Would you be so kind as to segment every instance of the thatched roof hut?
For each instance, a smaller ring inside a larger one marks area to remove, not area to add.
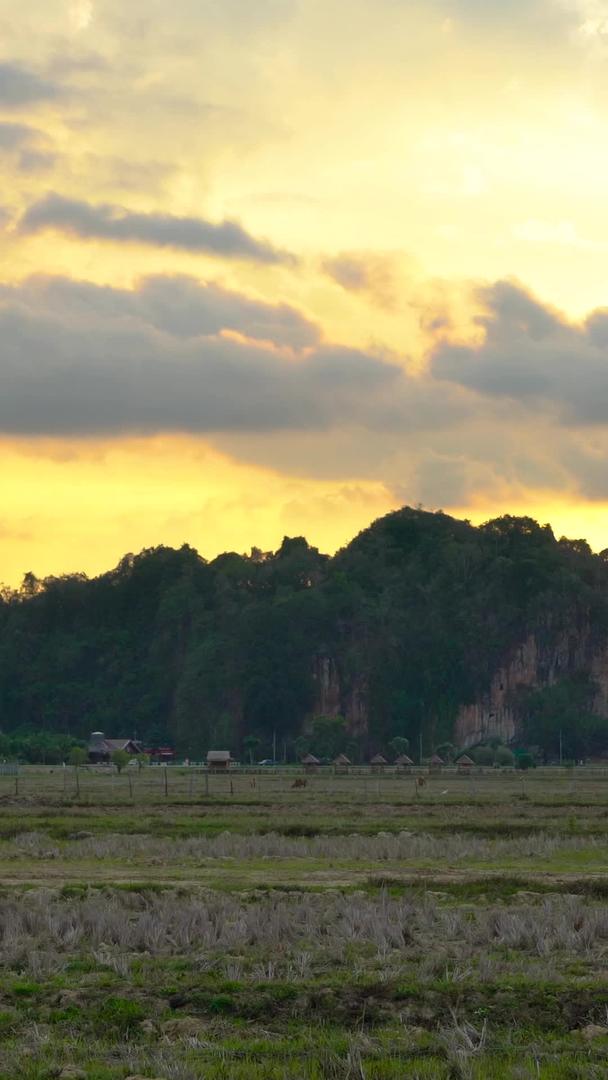
[[[467,754],[463,754],[458,758],[456,763],[458,772],[469,773],[474,766],[474,762]]]
[[[314,772],[318,770],[320,763],[319,759],[312,754],[308,753],[301,759],[301,763],[304,767],[306,772]]]
[[[431,773],[440,773],[445,763],[441,757],[434,753],[432,757],[431,757],[429,765]]]
[[[335,772],[341,772],[343,773],[348,772],[351,765],[351,761],[345,754],[341,753],[333,761]]]
[[[401,754],[396,758],[395,763],[397,770],[401,772],[410,772],[412,767],[414,766],[414,762],[412,760],[409,756],[405,754]]]
[[[381,754],[377,754],[371,759],[370,763],[372,771],[376,772],[383,771],[388,763],[386,759]]]

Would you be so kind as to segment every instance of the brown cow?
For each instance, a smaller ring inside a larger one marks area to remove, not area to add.
[[[307,780],[302,778],[297,778],[292,785],[292,789],[302,789],[307,787]]]

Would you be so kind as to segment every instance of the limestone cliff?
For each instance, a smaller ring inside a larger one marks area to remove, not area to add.
[[[608,643],[597,639],[586,619],[582,617],[579,622],[556,634],[532,633],[507,653],[492,677],[489,688],[474,701],[460,707],[454,729],[454,741],[461,746],[471,746],[490,736],[497,736],[507,743],[516,738],[520,724],[519,706],[521,690],[547,687],[566,677],[583,671],[588,673],[598,688],[593,708],[599,713],[608,715]],[[355,736],[368,734],[370,727],[368,680],[365,674],[347,677],[341,672],[339,663],[333,656],[323,655],[315,658],[313,672],[315,690],[314,715],[344,715],[350,733]]]
[[[367,734],[369,725],[368,690],[366,677],[360,673],[348,679],[342,674],[335,659],[327,654],[315,658],[313,666],[313,679],[315,687],[315,700],[313,714],[333,716],[340,715],[345,717],[349,733],[356,737]]]
[[[529,634],[524,641],[510,652],[492,678],[489,689],[474,702],[463,706],[457,716],[454,735],[458,745],[469,746],[491,736],[497,736],[507,743],[517,737],[520,722],[518,703],[519,692],[525,688],[545,688],[563,678],[583,671],[588,673],[598,687],[593,709],[605,715],[608,711],[608,644],[597,640],[592,633],[588,622],[583,622],[561,633],[550,643],[541,641],[536,634]]]

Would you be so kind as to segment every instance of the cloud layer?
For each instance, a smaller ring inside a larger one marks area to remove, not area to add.
[[[334,479],[359,477],[388,483],[405,498],[417,497],[434,505],[461,505],[477,493],[527,489],[582,492],[591,500],[608,496],[608,312],[598,309],[579,326],[540,302],[519,285],[504,281],[477,291],[482,337],[477,345],[465,347],[442,340],[430,348],[426,371],[409,375],[403,364],[374,352],[350,349],[324,342],[317,326],[294,307],[253,299],[219,285],[181,276],[150,276],[131,291],[57,278],[34,277],[18,286],[0,288],[0,434],[79,437],[176,432],[213,436],[219,446],[243,459],[296,473]]]
[[[569,323],[563,316],[540,303],[521,287],[508,282],[502,282],[477,293],[488,312],[480,320],[485,332],[484,341],[476,348],[441,344],[433,355],[432,374],[437,378],[447,380],[487,397],[508,399],[536,412],[555,413],[560,423],[571,426],[608,425],[608,311],[600,310],[593,312],[581,326]]]
[[[249,259],[264,263],[278,263],[288,261],[290,257],[266,242],[254,238],[238,223],[230,221],[214,223],[195,217],[181,217],[160,213],[137,213],[120,206],[108,204],[93,205],[82,200],[67,198],[55,193],[50,193],[27,208],[19,223],[20,232],[26,235],[52,229],[83,239],[100,239],[121,243],[137,243],[225,257]]]
[[[214,285],[205,286],[184,278],[144,280],[136,292],[96,287],[63,279],[35,280],[15,288],[5,288],[0,295],[0,430],[9,433],[77,435],[161,431],[203,432],[229,430],[247,431],[322,430],[346,423],[378,428],[403,422],[410,392],[414,392],[400,367],[363,352],[320,344],[317,328],[292,308],[253,301]]]
[[[42,101],[51,101],[59,96],[59,88],[56,83],[42,78],[34,72],[18,64],[10,62],[0,62],[0,106],[7,109],[18,108],[38,103]]]

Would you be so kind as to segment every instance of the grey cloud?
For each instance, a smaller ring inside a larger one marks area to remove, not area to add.
[[[142,299],[154,324],[170,333],[184,337],[216,333],[223,329],[231,329],[250,337],[300,348],[317,344],[319,340],[319,328],[287,304],[272,305],[252,300],[227,290],[213,283],[202,286],[193,279],[184,277],[170,278],[161,277],[149,277],[142,285]]]
[[[578,491],[592,499],[608,495],[608,389],[607,313],[598,310],[583,325],[573,325],[510,282],[484,290],[483,341],[475,348],[436,347],[428,372],[416,376],[374,354],[324,344],[315,325],[294,308],[248,298],[213,283],[204,284],[189,277],[152,276],[128,290],[38,276],[16,286],[0,286],[0,433],[79,436],[170,431],[206,434],[217,446],[239,458],[299,475],[379,481],[403,492],[403,499],[447,508],[463,504],[475,493],[489,492],[507,501],[528,491]]]
[[[380,431],[394,423],[403,429],[420,423],[422,390],[399,367],[362,352],[319,344],[290,358],[265,345],[230,340],[213,334],[193,337],[185,335],[219,323],[246,332],[251,321],[253,333],[267,336],[272,323],[277,337],[311,338],[310,326],[286,309],[244,301],[216,287],[201,294],[200,321],[194,325],[196,287],[191,283],[168,283],[187,298],[185,326],[179,325],[179,333],[171,333],[165,307],[157,300],[164,283],[156,279],[144,283],[132,300],[122,291],[56,281],[33,281],[22,287],[4,287],[0,292],[0,430],[5,432],[85,435],[172,430],[191,432],[250,431],[326,431],[343,424]],[[209,313],[216,298],[218,315]],[[176,307],[170,318],[180,322]]]
[[[538,301],[522,287],[510,281],[498,281],[491,286],[477,289],[477,298],[487,307],[487,315],[480,317],[479,321],[485,328],[489,338],[499,340],[504,336],[509,340],[517,333],[524,334],[534,340],[539,340],[566,330],[568,326],[560,317]]]
[[[7,108],[16,108],[42,101],[54,100],[59,94],[59,86],[54,82],[43,78],[31,71],[15,63],[9,62],[0,62],[0,106]]]
[[[441,507],[445,505],[465,504],[474,492],[474,474],[470,461],[463,456],[440,454],[430,451],[423,455],[416,469],[416,482],[418,490],[424,493],[424,497],[432,506]]]
[[[369,273],[364,261],[360,257],[344,254],[325,260],[323,265],[327,274],[346,290],[358,291],[366,289],[369,284]]]
[[[216,224],[201,218],[181,217],[158,213],[137,213],[120,206],[109,204],[92,205],[84,201],[66,198],[55,193],[51,193],[27,208],[20,222],[20,231],[25,234],[39,232],[50,228],[85,239],[97,238],[118,242],[134,242],[232,258],[250,259],[265,263],[286,262],[290,257],[266,242],[252,237],[238,222],[226,221]]]
[[[509,33],[515,35],[535,29],[540,33],[568,33],[580,20],[580,15],[573,3],[569,7],[564,3],[557,3],[553,0],[434,0],[435,6],[446,16],[472,24],[475,28],[500,25],[506,28]]]
[[[18,123],[6,122],[0,122],[0,150],[11,151],[18,150],[24,148],[29,148],[38,142],[41,137],[41,133],[28,125]]]
[[[366,294],[377,303],[384,307],[392,307],[395,300],[395,267],[393,255],[374,252],[345,252],[324,260],[322,267],[326,274],[347,291]]]
[[[573,324],[532,298],[524,289],[510,283],[502,282],[479,293],[488,310],[480,321],[485,330],[485,339],[476,348],[439,344],[433,354],[431,368],[433,376],[487,396],[510,399],[532,408],[557,415],[562,423],[570,425],[603,424],[608,423],[608,347],[607,318],[604,312],[594,313],[583,326]]]
[[[49,149],[50,141],[42,131],[25,124],[6,122],[0,122],[0,152],[10,156],[21,172],[34,173],[43,171],[53,166],[58,156]]]
[[[20,154],[18,160],[18,168],[22,172],[31,174],[45,172],[54,167],[58,159],[58,155],[50,151],[46,151],[33,149],[24,149]]]
[[[603,445],[593,447],[577,442],[569,443],[564,454],[564,467],[577,476],[579,489],[582,495],[589,500],[605,501],[608,497],[608,441],[603,439]]]
[[[16,289],[9,287],[0,290],[0,299],[7,301],[17,299],[33,310],[58,315],[68,322],[85,323],[89,320],[138,319],[143,326],[152,327],[178,339],[217,335],[222,331],[233,331],[245,337],[270,342],[277,346],[301,349],[318,344],[320,337],[318,327],[297,310],[286,304],[272,304],[252,299],[214,283],[205,283],[188,276],[151,275],[142,279],[135,290],[125,290],[57,277],[34,276]]]
[[[589,316],[586,321],[586,327],[588,335],[592,343],[599,348],[603,349],[608,348],[608,309],[598,309]]]
[[[56,52],[50,59],[47,66],[47,73],[53,78],[64,79],[72,75],[107,72],[112,66],[109,60],[99,53],[91,51],[82,51],[72,45],[69,49]]]

